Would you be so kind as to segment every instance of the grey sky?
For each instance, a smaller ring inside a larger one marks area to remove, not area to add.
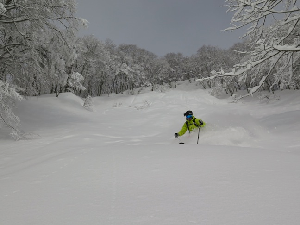
[[[235,43],[240,42],[239,38],[242,34],[242,31],[234,32],[225,32],[221,31],[230,26],[231,14],[226,13],[227,7],[224,7],[225,0],[77,0],[78,4],[78,16],[89,21],[89,28],[81,32],[81,34],[93,34],[99,39],[103,41],[109,38],[116,44],[135,44],[139,47],[152,52],[159,56],[172,52],[176,53],[180,52],[187,56],[194,54],[203,45],[211,45],[220,47],[226,49],[230,47]]]

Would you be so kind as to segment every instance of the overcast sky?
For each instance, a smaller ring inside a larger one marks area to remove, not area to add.
[[[232,46],[233,44],[241,41],[239,38],[243,31],[233,32],[227,32],[221,31],[230,26],[230,22],[232,14],[226,13],[227,7],[224,7],[225,0],[77,0],[78,4],[78,16],[89,21],[89,27],[80,34],[93,34],[100,40],[104,41],[108,38],[112,40],[116,44],[135,44],[139,47],[147,50],[159,56],[172,52],[177,53],[179,52],[187,56],[195,54],[200,47],[204,45],[211,45],[220,47],[226,49]]]

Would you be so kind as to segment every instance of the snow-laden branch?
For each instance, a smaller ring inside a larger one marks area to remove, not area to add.
[[[244,27],[249,26],[247,31],[243,37],[248,37],[253,46],[255,46],[253,50],[249,52],[246,62],[235,65],[231,72],[218,71],[220,72],[213,71],[211,76],[206,78],[198,79],[198,81],[206,81],[218,78],[231,77],[242,77],[244,81],[250,82],[250,84],[255,86],[249,88],[249,92],[246,96],[251,96],[262,88],[266,83],[271,88],[277,84],[282,83],[280,79],[273,79],[278,71],[294,70],[287,68],[293,66],[293,60],[299,60],[300,54],[300,46],[298,34],[299,33],[300,9],[296,4],[297,0],[226,0],[227,6],[229,7],[228,12],[234,12],[231,22],[231,27],[224,30],[229,31],[236,30]],[[292,80],[292,74],[288,72],[289,80]],[[265,75],[267,69],[270,71]]]
[[[7,10],[3,4],[1,2],[0,4],[0,15],[4,15]]]
[[[286,51],[286,52],[290,51],[294,51],[295,52],[300,51],[300,46],[298,45],[273,45],[274,49],[278,50],[279,51]]]
[[[243,74],[249,70],[259,65],[264,62],[273,58],[277,55],[280,54],[280,51],[274,51],[272,52],[266,53],[267,56],[264,57],[259,60],[254,61],[250,60],[244,63],[235,65],[235,68],[239,68],[238,70],[234,69],[230,72],[225,73],[225,72],[221,70],[220,72],[212,71],[212,76],[204,78],[198,79],[195,81],[203,82],[201,81],[212,80],[216,78],[219,78],[233,76],[239,76]]]

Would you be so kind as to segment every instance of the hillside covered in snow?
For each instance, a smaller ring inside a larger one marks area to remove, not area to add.
[[[175,89],[169,89],[162,92],[146,92],[136,95],[123,94],[97,97],[93,99],[93,111],[86,110],[82,105],[84,100],[70,93],[60,94],[57,99],[54,95],[44,95],[40,97],[32,97],[19,103],[15,111],[22,121],[22,129],[28,133],[28,139],[13,141],[4,130],[0,130],[0,202],[0,216],[2,225],[51,225],[113,224],[118,225],[175,225],[192,224],[231,225],[235,224],[252,225],[295,225],[300,223],[300,102],[299,91],[286,90],[276,93],[276,97],[270,100],[254,98],[247,98],[237,103],[231,103],[229,98],[218,99],[193,84],[183,82]],[[185,121],[183,113],[188,110],[192,110],[195,116],[205,121],[208,125],[200,130],[199,144],[197,144],[197,132],[186,134],[178,140],[174,138],[174,133],[180,130]],[[182,140],[185,144],[179,145]]]

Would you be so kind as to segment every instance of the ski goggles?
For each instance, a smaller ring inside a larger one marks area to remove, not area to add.
[[[192,115],[188,115],[187,114],[186,119],[190,119],[194,116]]]

